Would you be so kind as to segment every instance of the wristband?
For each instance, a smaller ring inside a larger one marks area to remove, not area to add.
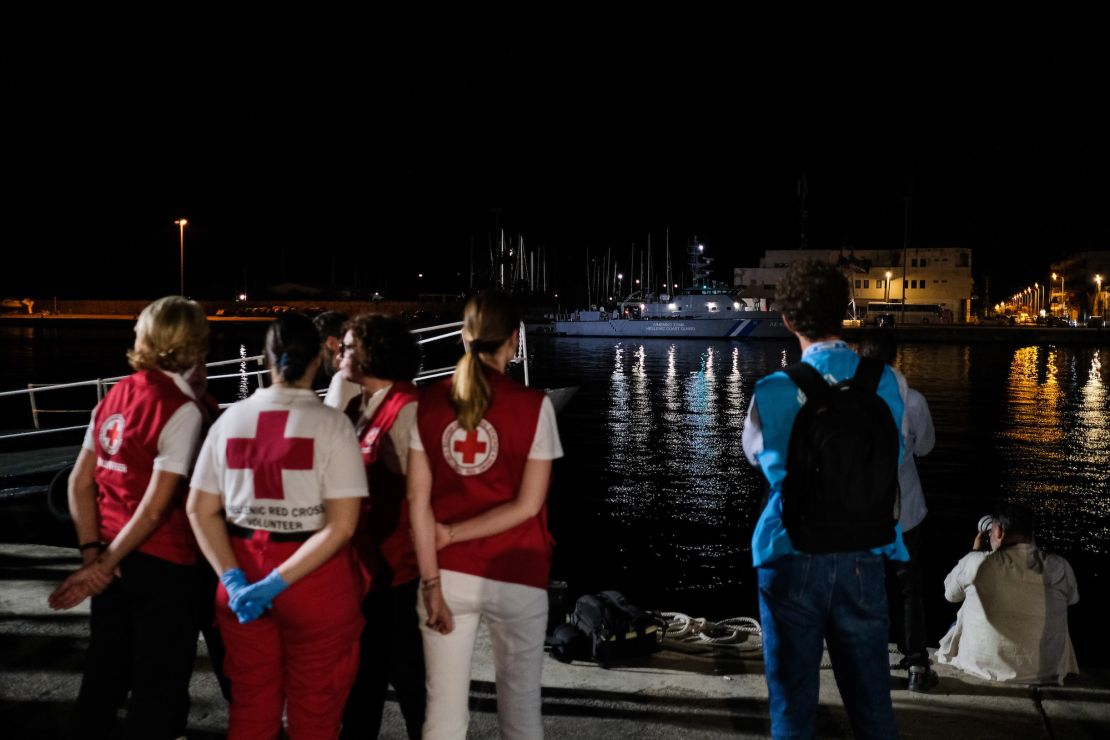
[[[78,550],[83,552],[84,551],[91,548],[97,548],[101,550],[106,550],[107,544],[101,541],[92,541],[79,545]]]
[[[426,591],[431,590],[440,584],[440,578],[441,577],[437,576],[432,578],[426,579],[422,579],[420,583],[421,590]]]

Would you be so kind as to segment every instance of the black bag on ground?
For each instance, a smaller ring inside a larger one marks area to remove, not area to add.
[[[864,550],[891,543],[900,511],[898,468],[900,433],[889,407],[876,393],[885,365],[873,358],[862,358],[853,378],[830,385],[811,365],[799,361],[784,370],[805,394],[806,400],[793,423],[786,460],[786,475],[782,485],[783,522],[795,548],[801,552],[824,553]]]
[[[647,655],[659,650],[659,625],[655,616],[629,603],[621,593],[609,590],[593,595],[584,595],[577,600],[570,623],[585,635],[589,656],[604,666],[614,661]]]

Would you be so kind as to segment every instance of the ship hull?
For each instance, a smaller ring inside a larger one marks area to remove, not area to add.
[[[743,340],[748,339],[789,339],[794,337],[785,326],[779,314],[751,313],[740,312],[729,318],[658,319],[626,319],[569,321],[559,320],[540,329],[540,333],[549,333],[559,336],[587,337],[644,338],[650,337],[671,338],[710,338]]]

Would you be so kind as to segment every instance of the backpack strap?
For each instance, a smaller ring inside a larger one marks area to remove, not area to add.
[[[859,364],[855,373],[851,380],[853,386],[872,393],[877,393],[878,387],[886,364],[876,358],[866,357],[861,357]]]
[[[797,386],[801,389],[808,399],[820,397],[830,392],[830,386],[817,370],[811,364],[800,361],[785,367],[784,371]]]

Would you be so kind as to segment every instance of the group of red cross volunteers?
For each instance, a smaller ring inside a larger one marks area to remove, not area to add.
[[[229,705],[228,738],[376,738],[389,684],[395,689],[409,738],[466,738],[471,660],[479,622],[488,626],[497,679],[498,721],[504,738],[542,737],[540,685],[552,546],[545,510],[553,460],[563,456],[553,406],[542,392],[522,386],[504,374],[520,343],[518,310],[505,294],[487,291],[467,302],[462,333],[467,349],[452,377],[417,389],[412,382],[420,366],[420,348],[402,321],[380,315],[355,316],[330,338],[321,335],[321,321],[288,312],[271,322],[264,341],[271,383],[222,411],[207,389],[208,324],[201,306],[181,296],[162,297],[141,311],[128,359],[135,372],[115,385],[95,409],[69,483],[69,501],[83,564],[50,594],[50,606],[67,610],[91,598],[90,637],[83,679],[68,731],[71,737],[104,738],[113,734],[118,712],[125,704],[124,736],[157,740],[184,737],[200,630]],[[313,385],[335,372],[323,404]]]

